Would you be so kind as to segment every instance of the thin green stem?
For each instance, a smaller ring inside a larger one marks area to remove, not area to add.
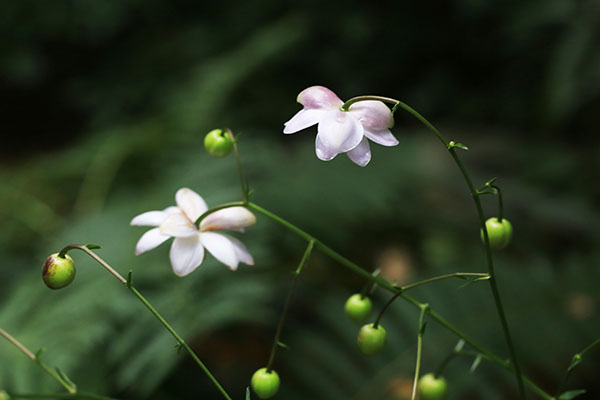
[[[303,268],[309,259],[314,245],[314,241],[310,240],[301,260],[297,268],[294,272],[294,276],[284,304],[283,310],[279,320],[267,365],[267,372],[271,372],[276,352],[279,346],[280,338],[286,317],[289,311],[289,308],[297,285],[298,279]]]
[[[419,329],[417,337],[417,353],[415,371],[411,400],[415,400],[417,391],[417,385],[419,377],[421,360],[422,348],[423,337],[425,329],[425,322],[424,320],[428,305],[426,304],[421,307],[421,310],[419,320]]]
[[[21,351],[29,358],[36,363],[71,394],[76,393],[77,391],[76,387],[73,383],[69,382],[62,377],[57,371],[46,364],[37,356],[32,352],[25,346],[7,332],[0,328],[0,335],[4,337],[11,343]]]
[[[316,248],[329,257],[355,273],[372,282],[384,289],[390,292],[395,293],[401,292],[401,288],[393,285],[388,281],[377,276],[374,276],[361,267],[349,260],[326,245],[313,236],[304,231],[277,215],[254,203],[249,202],[246,207],[255,211],[271,219],[297,235],[307,240],[313,240]],[[514,372],[509,363],[477,343],[448,321],[429,307],[427,310],[427,315],[456,336],[463,339],[466,343],[495,363],[501,366],[511,372]],[[556,400],[552,396],[548,394],[528,379],[524,378],[525,383],[537,394],[542,398],[546,400]],[[425,304],[402,292],[400,296],[407,302],[420,309]]]
[[[453,359],[457,356],[457,352],[453,351],[446,356],[435,371],[434,376],[436,378],[440,377],[448,364]]]
[[[502,193],[500,187],[496,185],[491,185],[489,186],[493,188],[497,191],[498,201],[498,219],[501,223],[504,215],[504,209]]]
[[[483,210],[479,196],[466,169],[462,163],[454,148],[450,148],[449,152],[459,168],[466,182],[476,206],[477,212],[480,222],[481,229],[484,234],[484,239],[488,269],[490,277],[489,282],[492,292],[499,317],[512,362],[514,366],[515,373],[521,398],[525,399],[526,397],[521,370],[511,336],[499,292],[494,271],[494,266],[492,253]]]
[[[402,293],[402,291],[398,291],[398,292],[394,294],[382,308],[379,313],[374,323],[373,324],[373,328],[377,329],[379,325],[381,319],[385,312],[389,307]]]
[[[482,278],[490,276],[488,273],[469,273],[457,272],[455,273],[447,274],[430,278],[424,280],[400,287],[400,289],[404,292],[413,288],[433,282],[447,279],[451,278],[472,277],[480,277]]]
[[[67,393],[17,393],[7,392],[10,398],[17,399],[21,398],[24,399],[70,399],[93,400],[116,400],[116,399],[108,397],[93,394],[89,393],[81,392],[71,394]]]
[[[233,144],[233,149],[239,175],[242,192],[243,203],[248,203],[249,190],[247,181],[244,174],[239,151],[237,141],[233,133],[230,129],[226,129],[226,133],[229,135],[232,140]]]
[[[470,177],[457,154],[456,153],[454,143],[449,143],[436,127],[432,124],[423,116],[411,107],[404,103],[398,100],[386,97],[374,96],[360,96],[351,99],[342,105],[341,109],[345,111],[349,110],[350,106],[357,102],[368,100],[377,100],[393,104],[392,113],[399,107],[411,114],[430,130],[448,150],[459,168],[468,186],[474,200],[477,211],[480,221],[481,228],[484,233],[484,239],[486,250],[490,286],[494,299],[498,315],[500,319],[504,335],[514,368],[521,400],[526,398],[521,370],[511,336],[494,274],[494,270],[493,259],[487,231],[485,224],[485,219],[482,207],[479,199],[479,195],[473,185]]]
[[[232,400],[231,398],[225,390],[195,353],[183,339],[146,299],[132,284],[131,275],[131,271],[127,279],[124,278],[106,262],[87,247],[82,245],[74,244],[65,247],[61,252],[65,254],[69,249],[78,249],[83,251],[91,257],[106,269],[130,290],[144,305],[159,321],[176,340],[180,346],[184,348],[208,377],[225,399]]]

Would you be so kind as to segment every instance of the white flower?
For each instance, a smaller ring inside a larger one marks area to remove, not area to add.
[[[351,160],[357,164],[364,167],[368,164],[371,158],[370,146],[367,139],[384,146],[396,146],[398,142],[389,129],[393,126],[394,121],[391,111],[383,102],[371,100],[362,101],[352,104],[348,111],[342,111],[341,106],[345,103],[330,90],[321,86],[312,86],[302,91],[296,99],[304,108],[285,123],[284,133],[289,134],[297,132],[318,123],[318,133],[316,139],[316,154],[318,158],[324,161],[332,160],[337,154],[346,153]]]
[[[240,262],[250,265],[254,264],[253,259],[244,245],[238,240],[228,235],[212,232],[216,230],[231,230],[243,232],[243,228],[252,225],[256,222],[255,216],[244,207],[234,207],[222,209],[211,213],[202,220],[199,229],[194,223],[208,208],[202,197],[190,189],[183,188],[178,190],[175,197],[177,206],[169,207],[161,211],[150,211],[136,216],[129,224],[139,226],[152,226],[157,227],[148,231],[141,237],[136,246],[136,256],[155,248],[171,237],[175,238],[170,250],[170,259],[174,273],[179,276],[186,276],[199,266],[204,258],[205,249],[221,262],[234,271]]]

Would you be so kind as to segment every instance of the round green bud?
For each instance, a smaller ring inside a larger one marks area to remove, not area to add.
[[[512,236],[512,226],[509,221],[505,217],[500,221],[497,217],[491,217],[486,222],[486,228],[488,232],[490,247],[495,250],[500,250],[506,247],[510,243]],[[485,244],[484,235],[482,228],[480,234],[482,242]]]
[[[205,136],[204,143],[205,148],[208,152],[210,154],[217,157],[224,157],[228,155],[233,148],[233,140],[230,133],[226,132],[221,129],[214,129]]]
[[[355,322],[359,324],[364,323],[368,318],[372,310],[372,303],[369,297],[365,296],[361,294],[354,294],[348,298],[345,304],[345,311],[348,316]]]
[[[446,380],[442,377],[436,378],[432,372],[421,377],[418,382],[418,386],[421,400],[441,400],[445,398],[447,390],[447,384]]]
[[[58,252],[49,256],[44,262],[42,270],[42,276],[45,284],[52,289],[60,289],[70,284],[74,280],[76,271],[73,259],[68,255],[65,254],[65,258],[59,257]]]
[[[278,391],[280,383],[280,379],[278,375],[274,370],[268,371],[267,368],[261,368],[254,373],[251,379],[251,386],[253,390],[257,395],[261,399],[267,399],[273,397]]]
[[[0,400],[10,400],[11,398],[6,391],[2,390],[0,390]]]
[[[376,327],[371,323],[362,326],[358,334],[357,343],[360,350],[367,355],[374,355],[382,351],[385,346],[387,338],[386,330],[380,325]]]

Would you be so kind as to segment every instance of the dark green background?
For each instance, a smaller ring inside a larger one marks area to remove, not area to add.
[[[496,256],[499,285],[525,373],[553,394],[573,355],[597,337],[599,330],[599,190],[600,2],[563,0],[407,2],[306,1],[302,2],[79,1],[5,1],[0,4],[0,168],[0,325],[33,350],[46,346],[45,360],[64,369],[84,390],[130,399],[218,399],[219,395],[186,355],[177,355],[173,340],[126,290],[82,254],[73,253],[78,266],[76,283],[61,292],[47,291],[39,276],[44,257],[71,242],[103,244],[99,253],[124,274],[132,268],[136,284],[189,342],[237,400],[242,398],[252,372],[265,364],[277,320],[293,271],[303,252],[303,242],[263,217],[243,237],[257,264],[232,273],[209,257],[191,276],[180,280],[170,270],[167,244],[139,258],[133,255],[135,243],[144,230],[127,226],[133,215],[172,204],[175,191],[184,185],[198,191],[211,206],[240,198],[234,159],[211,159],[201,148],[205,132],[226,125],[241,134],[240,145],[255,201],[299,225],[368,269],[378,266],[386,253],[411,281],[454,271],[486,271],[475,211],[466,187],[445,149],[410,116],[398,112],[394,131],[401,144],[394,149],[373,145],[373,161],[361,170],[343,156],[325,164],[314,157],[314,128],[292,136],[282,135],[282,124],[301,108],[294,99],[301,90],[317,83],[333,89],[343,100],[363,93],[397,97],[423,113],[449,137],[471,147],[463,158],[478,185],[495,176],[505,195],[506,214],[515,229],[514,243]],[[357,328],[341,312],[345,298],[362,287],[361,279],[317,253],[302,277],[283,337],[291,350],[280,352],[275,365],[282,378],[281,399],[404,399],[413,372],[418,312],[400,300],[383,319],[391,341],[383,355],[365,359],[354,346]],[[413,293],[504,358],[507,353],[486,282],[458,290],[462,281],[448,281],[417,290]],[[471,359],[455,360],[446,371],[450,399],[516,399],[514,377],[485,362],[470,375]],[[53,380],[6,342],[0,342],[0,389],[24,392],[60,390]],[[434,370],[457,340],[432,322],[424,338],[423,371]],[[599,349],[588,353],[569,381],[568,388],[588,388],[587,400],[598,398],[597,370]],[[487,215],[496,214],[495,198],[483,198]],[[376,291],[375,302],[379,309],[388,295]]]

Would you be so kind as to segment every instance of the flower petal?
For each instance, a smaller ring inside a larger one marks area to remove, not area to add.
[[[393,116],[390,109],[381,101],[367,100],[369,101],[360,101],[350,106],[349,112],[359,120],[366,130],[367,129],[373,131],[378,131],[393,127],[394,121]]]
[[[173,270],[176,275],[182,277],[187,275],[197,268],[202,263],[204,256],[204,249],[199,239],[198,234],[190,237],[184,237],[175,238],[170,250],[170,258]]]
[[[385,129],[380,131],[371,131],[365,128],[364,134],[367,138],[378,144],[385,146],[395,146],[399,144],[398,140],[396,138],[389,129]]]
[[[338,153],[346,152],[357,146],[363,138],[363,127],[353,116],[346,112],[337,110],[328,112],[318,125],[318,133],[319,139],[328,151],[329,154],[333,152]]]
[[[183,214],[172,214],[160,225],[159,229],[162,234],[171,236],[176,237],[189,237],[194,235],[197,233],[197,229],[193,222]]]
[[[135,252],[137,256],[138,255],[155,248],[170,238],[170,236],[162,234],[159,228],[154,228],[144,233],[137,243]]]
[[[230,240],[234,248],[235,254],[239,261],[248,265],[254,265],[254,261],[252,256],[248,251],[245,245],[239,240],[229,235],[223,234],[226,238]]]
[[[283,133],[288,134],[294,133],[309,127],[318,123],[322,119],[326,112],[325,110],[309,109],[303,109],[296,114],[288,121],[284,124],[284,128]]]
[[[141,214],[135,217],[131,220],[130,225],[135,226],[159,226],[168,216],[167,212],[161,211],[150,211]]]
[[[210,214],[203,219],[200,224],[200,230],[203,232],[208,231],[225,229],[230,230],[238,230],[256,223],[256,218],[253,213],[243,207],[230,207],[232,208],[221,209]]]
[[[371,153],[369,144],[367,138],[363,138],[360,144],[356,147],[348,152],[347,153],[348,156],[353,162],[362,167],[366,166],[370,161],[371,157]]]
[[[190,220],[194,221],[204,213],[208,208],[206,203],[201,196],[192,190],[188,188],[182,188],[177,191],[176,196],[176,202],[178,206],[187,216]]]
[[[201,244],[219,261],[227,266],[232,270],[236,270],[239,262],[234,246],[231,241],[223,235],[211,232],[201,232],[199,235]]]
[[[307,109],[338,109],[343,105],[343,101],[332,91],[322,86],[312,86],[302,91],[297,97],[297,102],[303,105]]]
[[[315,144],[316,154],[319,159],[325,161],[329,161],[336,157],[338,153],[330,151],[328,147],[323,144],[319,138],[319,136],[317,135]]]

